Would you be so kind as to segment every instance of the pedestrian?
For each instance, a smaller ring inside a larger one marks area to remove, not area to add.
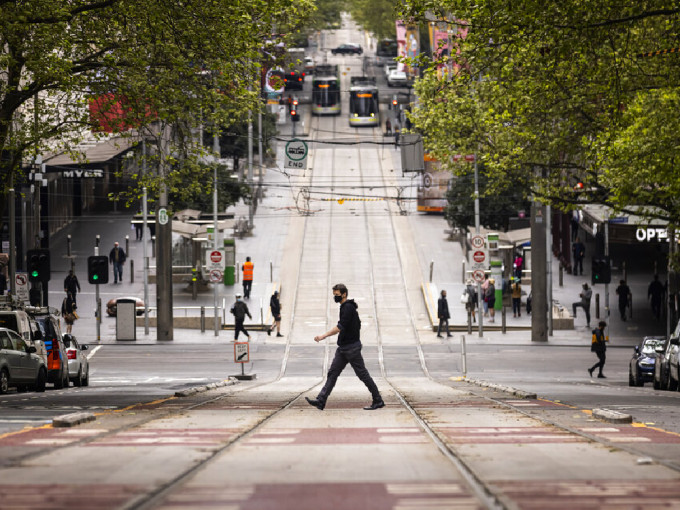
[[[0,295],[4,295],[7,289],[7,277],[5,273],[5,268],[1,266],[0,271]]]
[[[110,252],[109,257],[109,261],[113,266],[114,280],[114,284],[119,282],[117,281],[120,280],[122,284],[123,264],[125,263],[126,257],[125,251],[120,247],[118,242],[114,242],[114,246]]]
[[[76,313],[77,307],[73,295],[69,292],[67,292],[67,296],[63,299],[61,310],[62,316],[66,324],[66,333],[71,335],[73,324],[78,317]]]
[[[573,242],[578,238],[579,220],[579,215],[578,211],[573,211],[570,219],[571,233],[571,241]]]
[[[575,275],[583,275],[583,261],[585,254],[585,246],[580,240],[577,236],[576,239],[572,246],[573,262],[574,260],[573,273]]]
[[[511,295],[513,310],[513,317],[521,317],[521,295],[522,291],[521,286],[521,280],[518,278],[514,278],[511,287]]]
[[[513,265],[514,273],[515,278],[520,279],[521,279],[522,275],[523,265],[523,258],[519,252],[516,255]]]
[[[603,373],[603,369],[606,359],[606,342],[608,342],[608,336],[605,335],[604,330],[607,325],[605,321],[600,321],[598,324],[598,328],[593,330],[592,333],[591,352],[595,352],[598,358],[598,363],[597,363],[587,370],[591,377],[595,369],[599,367],[598,378],[606,378]]]
[[[629,287],[624,280],[620,280],[620,284],[616,289],[616,293],[618,296],[619,308],[621,319],[622,321],[626,321],[626,310],[632,301],[632,297],[631,292]]]
[[[245,316],[247,315],[251,320],[252,318],[246,303],[241,300],[241,295],[236,293],[235,302],[229,311],[235,316],[234,342],[238,340],[239,333],[242,331],[250,341],[250,336],[244,326]]]
[[[274,321],[272,325],[268,329],[266,334],[270,335],[275,325],[276,326],[277,332],[277,337],[284,337],[280,332],[281,320],[281,306],[279,298],[279,293],[276,289],[270,299],[270,308],[272,316]]]
[[[75,303],[77,300],[77,293],[81,291],[81,288],[78,279],[73,270],[69,270],[69,273],[66,277],[64,281],[64,292],[71,295]]]
[[[244,299],[249,299],[252,286],[254,267],[250,257],[246,257],[246,261],[243,265],[242,269],[243,277],[243,289]]]
[[[143,223],[140,222],[143,220],[137,220],[134,224],[136,236],[136,240],[139,241],[143,240]]]
[[[399,148],[400,131],[399,127],[395,127],[394,132],[395,146],[395,150],[398,150]]]
[[[651,305],[654,316],[658,319],[660,319],[661,315],[663,298],[665,293],[664,287],[659,280],[658,275],[659,274],[655,274],[653,280],[650,284],[648,288],[648,300],[652,299],[651,300]]]
[[[590,289],[587,283],[583,283],[582,287],[583,289],[579,295],[582,301],[572,303],[572,306],[574,319],[576,319],[577,315],[576,311],[577,307],[582,307],[586,315],[587,327],[590,327],[590,306],[592,295],[592,289]]]
[[[392,136],[392,125],[390,120],[388,119],[387,119],[385,124],[386,132],[386,136]]]
[[[488,312],[488,304],[486,296],[486,292],[490,283],[489,282],[489,278],[487,274],[485,274],[484,278],[484,282],[482,283],[481,288],[483,304],[483,311],[484,317],[488,317],[489,313]]]
[[[442,290],[440,294],[440,298],[438,300],[438,315],[439,323],[437,333],[437,337],[442,338],[441,332],[442,330],[442,326],[445,325],[447,337],[453,336],[449,332],[449,324],[450,314],[448,306],[446,290]]]
[[[358,307],[354,300],[347,299],[349,289],[343,284],[336,284],[333,288],[334,301],[340,304],[338,324],[325,333],[314,337],[314,341],[318,342],[330,336],[338,334],[337,347],[334,358],[328,371],[326,382],[315,399],[306,398],[307,402],[318,409],[323,410],[340,374],[349,362],[357,376],[366,386],[372,395],[372,404],[363,408],[367,410],[373,410],[381,408],[385,405],[377,386],[365,366],[364,360],[361,354],[362,345],[360,339],[361,322],[357,311]]]
[[[466,301],[465,305],[467,313],[470,314],[473,322],[477,322],[476,321],[475,311],[478,305],[478,295],[473,280],[469,279],[466,282],[466,287],[465,291],[466,297]]]
[[[495,322],[495,302],[496,298],[495,293],[495,278],[489,278],[488,281],[489,282],[485,293],[486,304],[487,304],[491,323]]]

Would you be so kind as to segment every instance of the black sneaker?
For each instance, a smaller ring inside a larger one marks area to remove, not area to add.
[[[384,401],[382,399],[378,401],[373,401],[371,405],[363,408],[365,410],[375,410],[384,407],[385,405]]]
[[[271,334],[271,330],[272,332],[271,328],[268,328],[267,331],[267,335],[270,336]]]
[[[593,369],[591,368],[589,368],[588,371],[590,375],[591,378],[593,374]]]
[[[278,332],[276,336],[278,337],[282,337],[285,335],[283,335],[279,333]]]
[[[601,378],[606,378],[606,376],[602,374],[598,374],[598,376],[596,377]]]
[[[306,400],[311,406],[315,407],[320,410],[324,410],[325,406],[325,402],[323,402],[317,399],[310,399],[309,397],[305,397]]]

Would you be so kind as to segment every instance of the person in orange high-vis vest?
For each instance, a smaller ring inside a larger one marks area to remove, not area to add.
[[[244,299],[249,299],[252,286],[253,275],[254,269],[254,265],[251,261],[251,257],[247,257],[246,261],[243,265],[242,269],[243,275],[243,287]]]

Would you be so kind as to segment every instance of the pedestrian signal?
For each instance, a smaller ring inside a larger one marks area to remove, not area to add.
[[[109,277],[109,270],[108,257],[104,256],[88,256],[88,282],[91,284],[104,284],[108,283]]]
[[[50,280],[50,252],[46,249],[32,249],[27,251],[27,269],[30,281],[35,282],[46,282]]]
[[[592,284],[607,284],[611,282],[611,275],[610,256],[602,256],[600,257],[593,257],[592,262],[592,267],[591,278]]]

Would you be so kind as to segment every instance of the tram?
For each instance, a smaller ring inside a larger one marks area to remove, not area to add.
[[[376,79],[367,77],[351,77],[350,97],[349,106],[349,125],[354,127],[363,126],[378,126],[380,123],[379,110],[378,89],[376,85]]]
[[[317,65],[314,70],[314,76],[312,84],[312,115],[339,115],[341,111],[340,84],[337,65]]]
[[[443,213],[447,205],[447,193],[449,189],[452,177],[451,172],[441,170],[441,163],[428,154],[424,155],[424,170],[420,177],[420,183],[417,188],[417,211],[421,212],[436,213]]]

